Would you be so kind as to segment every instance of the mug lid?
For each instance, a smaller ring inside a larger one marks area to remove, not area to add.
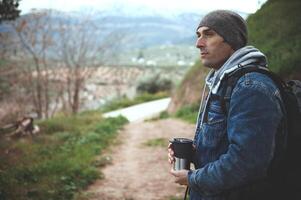
[[[191,139],[187,138],[173,138],[173,139],[169,141],[172,143],[183,143],[181,144],[186,143],[192,143],[193,141]]]

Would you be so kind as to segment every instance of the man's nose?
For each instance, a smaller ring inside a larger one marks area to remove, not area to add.
[[[205,46],[205,42],[204,38],[200,37],[198,39],[197,37],[196,46],[197,48],[201,48]]]

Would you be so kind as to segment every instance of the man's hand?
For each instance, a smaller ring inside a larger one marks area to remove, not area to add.
[[[189,185],[188,180],[188,172],[190,171],[186,170],[179,170],[175,171],[174,169],[171,169],[170,173],[175,177],[175,183],[177,183],[181,185]]]
[[[175,161],[174,152],[172,148],[172,144],[170,143],[169,142],[168,149],[168,160],[171,165],[173,165],[173,164]]]

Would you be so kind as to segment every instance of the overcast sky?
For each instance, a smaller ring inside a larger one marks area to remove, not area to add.
[[[129,6],[138,8],[142,6],[146,6],[150,9],[153,9],[159,12],[189,11],[210,11],[216,9],[227,9],[249,13],[255,12],[266,0],[63,0],[21,0],[19,8],[22,10],[22,14],[26,13],[34,8],[40,9],[41,8],[54,9],[62,11],[78,11],[88,9],[101,10],[105,10],[114,7],[114,8],[123,7]]]

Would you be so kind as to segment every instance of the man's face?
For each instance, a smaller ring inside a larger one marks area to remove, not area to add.
[[[220,68],[224,63],[234,52],[234,51],[228,43],[224,42],[224,39],[213,30],[208,27],[203,26],[199,28],[196,33],[198,38],[196,43],[196,47],[200,49],[200,53],[201,61],[205,67],[216,69],[216,70]]]

